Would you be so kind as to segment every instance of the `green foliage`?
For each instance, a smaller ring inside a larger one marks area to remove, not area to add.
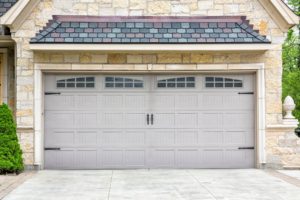
[[[300,14],[300,4],[299,0],[288,0],[288,3],[294,11],[299,17]]]
[[[283,51],[282,55],[283,63],[283,80],[282,84],[283,94],[282,96],[284,100],[284,98],[289,95],[294,99],[296,104],[296,108],[293,114],[294,114],[296,118],[300,120],[300,41],[299,36],[294,33],[293,29],[290,29],[287,35],[287,37],[284,44],[283,45]],[[298,16],[300,13],[300,1],[298,0],[289,0],[288,2]]]
[[[16,127],[11,110],[10,110],[6,104],[2,104],[4,105],[0,105],[0,174],[7,173],[17,173],[21,172],[24,168],[23,164],[22,153],[20,146],[18,142],[18,138],[16,132]]]
[[[296,104],[296,108],[293,114],[294,114],[295,117],[300,120],[300,68],[299,70],[289,71],[284,71],[283,79],[283,83],[282,88],[283,86],[283,96],[284,98],[289,95],[292,96]]]
[[[284,71],[289,71],[300,70],[299,61],[300,63],[300,51],[299,38],[295,35],[293,30],[291,28],[288,32],[288,34],[284,44],[283,45],[283,51],[282,55],[283,63],[283,67]]]

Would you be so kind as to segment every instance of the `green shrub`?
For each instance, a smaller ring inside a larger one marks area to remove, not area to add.
[[[10,110],[6,104],[2,104],[4,105],[0,105],[0,174],[9,173],[20,173],[24,168],[22,156],[22,152],[20,148],[20,146],[18,142],[18,138],[16,132],[16,127],[11,110]]]
[[[300,121],[300,68],[299,70],[289,71],[284,71],[283,74],[283,86],[282,84],[283,92],[283,101],[285,97],[289,95],[290,96],[294,99],[296,106],[296,108],[293,113],[296,118]]]

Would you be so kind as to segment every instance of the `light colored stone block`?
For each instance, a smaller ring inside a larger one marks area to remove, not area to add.
[[[227,70],[228,68],[227,64],[198,64],[197,67],[198,70],[207,70],[211,71],[220,70]]]
[[[89,71],[90,70],[102,70],[103,66],[102,64],[72,64],[72,70],[85,70]]]
[[[177,64],[167,64],[166,66],[166,70],[195,70],[197,69],[197,65],[195,64],[184,64],[186,65],[180,64],[175,65]]]
[[[147,10],[149,15],[153,14],[154,15],[159,15],[157,14],[164,15],[168,15],[171,11],[171,6],[170,1],[164,1],[158,0],[160,1],[156,1],[148,2],[148,8]]]
[[[134,70],[135,66],[136,65],[130,64],[104,64],[103,67],[104,70]]]
[[[36,64],[35,67],[36,65],[36,69],[43,70],[71,70],[72,68],[71,69],[71,64]]]

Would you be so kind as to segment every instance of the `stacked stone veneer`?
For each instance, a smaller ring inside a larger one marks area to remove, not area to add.
[[[25,20],[21,27],[17,30],[13,30],[13,38],[16,42],[16,63],[16,88],[17,92],[16,103],[16,118],[24,154],[26,165],[34,165],[34,118],[33,114],[34,104],[34,94],[33,90],[34,80],[34,64],[43,63],[58,67],[62,70],[80,70],[81,66],[86,65],[97,70],[101,65],[102,69],[112,70],[119,68],[122,63],[124,70],[137,70],[144,69],[148,64],[152,64],[152,67],[158,70],[198,70],[197,64],[260,63],[265,63],[266,93],[266,119],[267,125],[282,123],[281,82],[282,69],[281,60],[281,44],[284,39],[284,33],[282,32],[257,0],[158,0],[78,0],[74,1],[46,0],[42,0]],[[100,16],[115,15],[137,15],[141,16],[146,15],[166,16],[233,15],[245,15],[260,33],[265,35],[276,45],[273,49],[266,52],[248,53],[147,53],[140,54],[129,53],[119,53],[109,54],[94,52],[88,52],[76,53],[72,52],[44,53],[30,51],[29,44],[30,39],[35,36],[37,32],[43,28],[53,15],[69,15],[96,15]],[[297,144],[293,145],[286,143],[286,145],[279,142],[282,138],[287,136],[299,142],[291,132],[291,128],[285,131],[276,129],[276,133],[267,129],[266,135],[267,151],[267,160],[270,165],[280,167],[290,164],[288,163],[300,154],[295,151]],[[288,147],[294,151],[289,152],[289,159],[285,159],[287,154],[284,148],[276,148],[280,145]],[[299,159],[292,164],[300,166]],[[189,65],[178,65],[176,66],[171,64],[191,64]],[[115,65],[104,65],[106,64],[117,64]]]

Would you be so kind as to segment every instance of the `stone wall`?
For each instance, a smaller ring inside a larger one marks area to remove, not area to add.
[[[26,19],[20,28],[12,35],[17,44],[16,48],[17,60],[16,67],[17,83],[16,112],[17,124],[23,139],[22,144],[26,144],[25,159],[26,164],[33,165],[34,121],[33,111],[34,103],[33,85],[34,83],[34,63],[60,63],[103,64],[107,63],[112,64],[157,64],[156,67],[161,66],[158,64],[178,64],[182,63],[186,64],[207,63],[265,63],[266,91],[266,118],[267,124],[282,124],[281,91],[281,76],[282,72],[281,63],[281,44],[284,38],[284,33],[282,32],[257,0],[75,0],[42,0]],[[44,53],[32,52],[29,47],[29,41],[52,17],[52,15],[69,15],[96,15],[100,16],[111,15],[128,15],[132,16],[137,15],[141,16],[145,15],[168,16],[195,16],[218,15],[245,15],[260,33],[266,35],[273,43],[278,45],[274,49],[266,52],[250,53],[174,53],[144,54],[122,53],[106,54],[93,52],[75,53],[68,52],[58,53]],[[26,131],[26,136],[22,136]]]
[[[267,163],[268,163],[266,167],[273,168],[298,169],[300,169],[300,139],[295,135],[294,131],[288,128],[280,128],[278,129],[274,128],[270,128],[269,127],[268,132],[266,139],[267,155]]]

